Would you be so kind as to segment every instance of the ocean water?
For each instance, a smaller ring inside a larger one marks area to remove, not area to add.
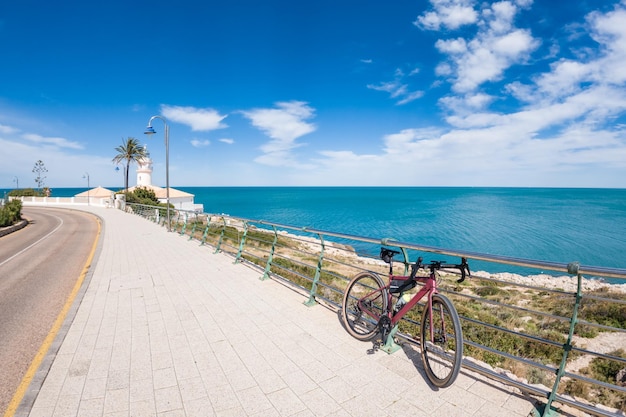
[[[577,261],[584,265],[605,267],[626,268],[626,189],[483,188],[459,187],[181,187],[176,188],[194,194],[196,203],[202,203],[206,213],[224,213],[234,216],[257,220],[264,220],[297,227],[306,227],[378,239],[388,237],[403,241],[444,248],[562,263]],[[53,196],[69,196],[85,191],[85,187],[72,189],[53,189]],[[484,268],[493,272],[516,271],[510,266],[491,265]]]
[[[179,187],[183,190],[195,194],[195,202],[204,204],[204,211],[211,213],[225,213],[235,216],[375,238],[390,237],[402,241],[444,248],[562,263],[578,261],[585,265],[626,268],[626,189],[592,189],[405,187],[382,188],[378,187]],[[509,265],[499,269],[492,265],[488,270],[495,272],[512,269]]]

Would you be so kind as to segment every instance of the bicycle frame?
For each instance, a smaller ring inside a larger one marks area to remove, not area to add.
[[[392,313],[392,309],[388,308],[388,313],[392,323],[392,325],[396,325],[404,316],[410,310],[427,294],[427,304],[430,309],[432,306],[432,296],[437,293],[437,287],[436,280],[433,275],[426,277],[416,277],[415,281],[423,284],[423,287],[395,314]],[[392,275],[389,280],[408,280],[410,276],[398,276]],[[391,307],[393,296],[389,291],[388,296],[388,306]],[[385,288],[389,288],[389,284],[388,286]]]
[[[391,306],[393,297],[392,293],[388,291],[387,310],[380,315],[370,309],[362,302],[368,299],[377,292],[380,292],[382,297],[385,289],[389,290],[391,284],[391,280],[405,281],[410,279],[410,276],[401,276],[389,274],[389,283],[384,287],[367,294],[358,301],[358,305],[361,310],[366,312],[380,322],[382,315],[387,315],[391,321],[392,327],[397,325],[402,318],[425,296],[428,296],[426,301],[429,313],[429,321],[432,321],[432,296],[437,293],[437,284],[433,271],[428,277],[414,277],[415,281],[424,285],[398,312],[394,314]],[[433,326],[430,326],[430,338],[432,342],[434,338],[433,330]]]

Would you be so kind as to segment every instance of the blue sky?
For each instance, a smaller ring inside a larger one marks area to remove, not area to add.
[[[112,162],[116,148],[129,136],[146,143],[155,164],[154,184],[165,184],[165,151],[162,121],[153,122],[158,134],[151,137],[142,134],[151,115],[162,115],[170,127],[170,182],[172,186],[355,185],[612,187],[626,188],[626,1],[515,0],[492,2],[466,0],[392,1],[355,0],[302,2],[281,0],[183,1],[109,1],[101,4],[85,1],[46,2],[22,0],[0,5],[0,188],[35,186],[33,167],[37,159],[45,162],[47,187],[86,187],[85,173],[89,173],[91,186],[123,187],[123,177]]]

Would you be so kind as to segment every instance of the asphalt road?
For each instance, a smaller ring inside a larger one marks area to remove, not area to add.
[[[23,207],[22,216],[30,221],[28,227],[0,238],[0,416],[4,414],[10,401],[58,316],[67,302],[73,288],[80,278],[97,237],[98,223],[95,216],[79,211],[50,208]]]

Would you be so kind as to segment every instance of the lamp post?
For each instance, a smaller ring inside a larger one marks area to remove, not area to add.
[[[167,229],[169,233],[171,231],[170,216],[170,198],[169,175],[169,128],[165,118],[159,115],[150,117],[148,124],[144,133],[148,135],[156,134],[156,132],[152,126],[153,119],[159,119],[163,122],[164,126],[165,149],[166,151],[166,188],[167,222]]]
[[[84,172],[83,179],[87,178],[88,188],[87,192],[88,200],[88,207],[90,204],[90,182],[89,173],[86,172],[85,174]]]

